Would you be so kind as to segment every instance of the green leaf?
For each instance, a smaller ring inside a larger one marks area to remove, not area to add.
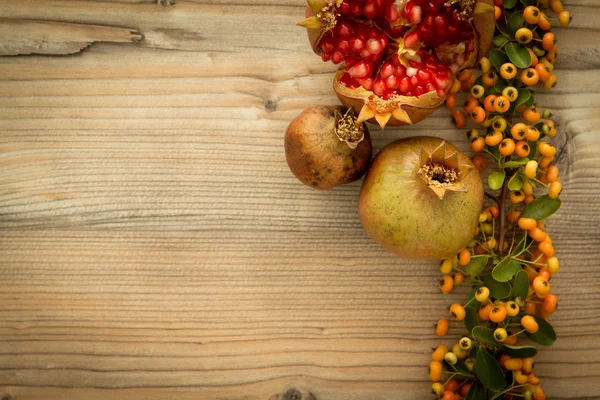
[[[514,168],[526,165],[529,160],[529,158],[524,158],[517,160],[509,161],[503,164],[504,168]],[[519,190],[517,189],[510,189],[513,190]],[[510,182],[509,180],[509,184],[510,186]]]
[[[514,249],[512,253],[513,256],[517,256],[524,251],[527,247],[529,240],[527,239],[530,239],[529,236],[524,236]]]
[[[500,158],[502,157],[500,153],[499,152],[498,146],[489,147],[488,145],[487,149],[488,151],[492,156],[496,162],[497,163],[499,163]],[[491,132],[491,128],[492,127],[488,128]]]
[[[478,275],[484,269],[488,262],[490,256],[484,255],[478,256],[473,256],[470,261],[468,265],[466,266],[465,271],[470,277],[474,277]]]
[[[506,282],[510,281],[515,274],[522,269],[521,265],[511,258],[511,256],[507,256],[496,265],[492,271],[492,276],[496,281],[501,282]]]
[[[545,346],[551,346],[556,339],[556,334],[552,326],[545,320],[535,315],[531,315],[536,321],[538,323],[539,329],[536,333],[532,333],[524,332],[529,338],[536,343]]]
[[[493,331],[489,328],[482,326],[476,326],[472,329],[471,334],[476,340],[485,345],[493,347],[497,346],[499,344],[495,340],[493,335]]]
[[[532,346],[519,346],[503,345],[501,346],[503,353],[504,353],[512,357],[522,358],[526,358],[533,357],[537,354],[537,349]]]
[[[531,91],[525,88],[519,88],[517,89],[518,93],[518,96],[514,103],[512,104],[516,107],[515,108],[521,104],[525,103],[527,101],[531,98]]]
[[[526,107],[530,107],[533,106],[534,102],[535,104],[535,99],[533,96],[531,97],[525,102],[522,104]]]
[[[502,186],[503,185],[506,173],[503,171],[499,171],[501,172],[494,172],[489,175],[488,180],[488,186],[493,190],[499,190]]]
[[[483,279],[484,285],[490,289],[490,295],[495,298],[504,299],[510,296],[511,291],[512,287],[510,283],[506,282],[500,282],[494,279],[491,273],[486,275]]]
[[[559,198],[554,199],[549,197],[548,195],[544,195],[534,200],[525,206],[522,211],[520,217],[525,218],[532,218],[538,221],[543,220],[547,218],[556,212],[561,206],[561,202]]]
[[[472,307],[468,306],[470,307],[465,307],[466,315],[464,321],[465,328],[466,328],[468,332],[471,332],[474,327],[477,326],[478,320],[478,314],[476,310]]]
[[[526,68],[530,66],[531,62],[531,56],[529,52],[526,47],[521,44],[512,42],[506,45],[505,50],[510,60],[513,64],[519,68]]]
[[[489,59],[492,64],[495,68],[495,69],[499,71],[502,64],[509,62],[509,59],[506,54],[502,51],[497,49],[492,49],[494,50],[489,51],[488,56]]]
[[[492,41],[494,45],[498,47],[498,48],[502,48],[505,44],[509,42],[510,40],[507,36],[503,35],[498,35],[494,37]]]
[[[510,9],[514,7],[517,2],[517,0],[504,0],[503,3],[503,7],[506,9]]]
[[[523,181],[521,178],[519,174],[514,174],[511,178],[508,183],[508,189],[512,191],[520,190],[523,186]],[[506,168],[506,163],[505,166]]]
[[[457,363],[453,366],[455,370],[456,370],[460,373],[467,375],[470,375],[471,373],[466,367],[463,363],[459,362],[460,363]]]
[[[486,400],[485,390],[478,384],[474,383],[475,384],[472,384],[464,400]]]
[[[520,0],[523,5],[525,6],[529,6],[534,5],[534,0]]]
[[[525,23],[524,17],[522,12],[516,12],[509,17],[507,24],[507,29],[509,34],[513,37],[514,37],[517,30],[523,27],[524,27]]]
[[[524,300],[528,297],[529,283],[529,276],[525,270],[521,270],[516,273],[515,278],[513,284],[513,289],[511,298],[514,299],[520,296]]]
[[[505,378],[501,368],[496,360],[485,348],[479,346],[474,365],[474,370],[477,377],[484,386],[484,387],[493,392],[498,392],[504,389],[505,385]]]

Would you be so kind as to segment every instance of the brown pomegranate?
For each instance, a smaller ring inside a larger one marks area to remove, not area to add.
[[[473,66],[481,55],[485,54],[492,40],[495,24],[493,2],[488,0],[308,0],[307,18],[298,24],[307,28],[313,50],[325,60],[342,65],[334,78],[334,89],[344,105],[353,108],[358,115],[359,122],[367,120],[378,123],[383,128],[386,124],[405,125],[419,122],[441,105],[458,71]]]
[[[376,156],[362,185],[359,200],[359,215],[364,228],[371,237],[390,251],[406,258],[445,258],[456,255],[458,251],[467,246],[474,236],[482,206],[484,194],[481,178],[468,157],[451,144],[435,137],[412,137],[393,142],[383,148]]]
[[[318,189],[329,189],[341,184],[352,182],[363,176],[369,166],[372,155],[372,146],[369,132],[364,123],[357,123],[356,118],[352,110],[346,110],[340,106],[319,106],[305,110],[291,122],[286,131],[285,138],[285,147],[286,159],[290,169],[298,179],[305,184]]]

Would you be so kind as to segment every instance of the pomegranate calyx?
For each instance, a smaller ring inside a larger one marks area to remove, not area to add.
[[[359,143],[363,141],[365,137],[364,127],[362,122],[358,122],[353,111],[350,107],[343,116],[336,111],[336,119],[335,132],[340,141],[344,141],[350,149],[355,149]]]
[[[473,165],[460,165],[457,151],[447,154],[447,146],[444,140],[430,155],[425,149],[421,149],[421,165],[417,173],[424,182],[438,197],[442,201],[447,191],[464,192],[468,192],[466,187],[461,181],[473,170]]]
[[[336,8],[343,0],[337,0],[334,2],[328,2],[324,0],[307,0],[308,6],[314,15],[310,16],[303,20],[297,23],[297,25],[310,29],[320,29],[329,30],[336,26],[338,15]]]

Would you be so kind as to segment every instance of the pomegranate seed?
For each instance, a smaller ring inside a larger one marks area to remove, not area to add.
[[[325,53],[322,53],[321,56],[323,61],[326,61],[324,62],[330,61],[331,57],[331,56]]]
[[[420,39],[419,32],[416,30],[407,34],[404,39],[404,43],[405,47],[410,48],[414,47],[418,43]]]
[[[412,67],[408,67],[406,70],[406,75],[409,77],[413,77],[417,74],[418,70],[417,68]]]
[[[445,89],[450,83],[450,79],[447,77],[443,75],[436,75],[434,79],[438,89]]]
[[[411,14],[412,9],[415,5],[416,4],[412,1],[407,2],[402,10],[402,17],[405,19],[409,19]]]
[[[415,87],[419,85],[419,82],[417,77],[416,76],[412,76],[411,78],[410,76],[410,81],[412,86]]]
[[[346,15],[350,14],[350,5],[348,2],[348,0],[344,0],[337,9],[338,13],[339,13],[342,15]]]
[[[347,54],[350,50],[350,46],[348,41],[346,40],[339,40],[336,44],[337,50],[344,54]]]
[[[459,29],[456,26],[452,25],[447,28],[447,36],[450,38],[455,38],[457,37],[459,33]]]
[[[365,47],[365,42],[364,38],[360,37],[354,37],[350,39],[349,38],[349,42],[350,48],[356,52],[360,53]]]
[[[422,18],[422,11],[421,7],[417,5],[412,8],[410,16],[410,21],[415,25],[420,23]]]
[[[369,19],[373,19],[377,17],[377,13],[378,11],[377,6],[374,2],[369,0],[370,1],[367,1],[363,9],[364,16]]]
[[[438,97],[443,98],[445,95],[445,91],[441,89],[438,89],[436,92],[438,96]]]
[[[359,61],[360,61],[360,58],[352,56],[346,56],[345,58],[346,68],[349,68],[355,64]]]
[[[340,62],[344,61],[344,57],[343,54],[338,51],[336,51],[331,57],[331,61],[335,64],[339,64]]]
[[[388,89],[397,89],[399,85],[399,79],[398,77],[394,75],[391,75],[385,79],[385,83]]]
[[[431,14],[430,14],[426,16],[424,21],[424,25],[430,28],[433,27],[434,21],[435,16]]]
[[[348,73],[354,78],[364,78],[370,76],[372,72],[372,68],[371,64],[364,61],[359,61],[350,68],[348,69]]]
[[[406,67],[403,66],[405,65],[401,65],[397,66],[395,75],[399,78],[404,78],[402,77],[406,76]]]
[[[446,15],[440,14],[438,15],[436,15],[433,22],[434,22],[437,27],[440,27],[445,28],[448,24],[448,18]]]
[[[423,39],[423,41],[426,41],[433,36],[434,32],[432,28],[422,25],[420,25],[419,28],[420,34]]]
[[[383,79],[378,79],[374,82],[373,86],[373,90],[376,95],[381,96],[385,95],[387,88]]]
[[[397,54],[394,54],[391,58],[392,63],[397,67],[402,66],[402,65]]]
[[[363,88],[369,91],[372,91],[373,89],[373,85],[374,83],[373,78],[369,77],[368,78],[358,79],[357,80]]]
[[[354,3],[350,5],[350,9],[349,11],[350,15],[355,16],[353,17],[358,17],[362,16],[363,9],[361,4],[359,3]]]
[[[432,76],[431,75],[428,71],[421,69],[417,71],[417,78],[419,79],[419,83],[422,85],[424,85],[430,81]]]
[[[404,77],[400,79],[399,88],[398,88],[401,93],[405,93],[411,90],[410,78],[405,76],[406,77]]]
[[[371,38],[367,41],[366,48],[370,53],[374,54],[378,54],[382,52],[385,46],[382,41],[374,38]]]
[[[323,52],[328,54],[333,52],[335,48],[333,40],[329,39],[324,39],[322,40],[321,41],[321,49]]]
[[[398,10],[393,4],[389,4],[386,8],[385,13],[385,17],[391,24],[399,19],[399,14]]]
[[[432,83],[428,83],[425,87],[425,92],[429,93],[427,92],[435,91],[436,89]]]
[[[386,78],[396,73],[396,68],[392,63],[388,61],[389,62],[384,63],[380,71],[380,77],[385,79]]]
[[[425,92],[424,88],[420,86],[417,86],[415,90],[415,92],[416,96],[420,96],[424,94]]]
[[[345,22],[341,22],[336,25],[337,34],[341,37],[346,39],[351,37],[354,33],[354,31],[351,25],[350,24]]]

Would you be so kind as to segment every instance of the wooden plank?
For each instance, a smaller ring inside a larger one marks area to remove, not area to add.
[[[330,85],[335,66],[323,63],[310,51],[303,31],[293,25],[303,13],[303,1],[196,0],[163,7],[152,1],[26,0],[0,3],[0,17],[106,26],[130,26],[143,33],[145,41],[132,45],[100,43],[73,58],[36,56],[0,58],[0,284],[0,398],[31,399],[286,399],[300,391],[304,400],[428,399],[427,367],[430,349],[440,342],[430,328],[452,301],[462,301],[466,288],[450,296],[439,295],[437,262],[401,260],[374,244],[362,230],[356,214],[359,181],[324,193],[301,185],[288,171],[283,152],[283,133],[289,121],[303,109],[316,104],[336,104]],[[600,107],[598,6],[588,0],[577,0],[569,8],[575,15],[572,28],[556,30],[561,50],[558,66],[559,86],[551,93],[539,93],[539,104],[552,109],[560,123],[558,141],[564,206],[548,225],[561,259],[561,271],[551,284],[560,298],[560,309],[553,320],[560,338],[553,347],[540,352],[535,368],[550,399],[599,399],[600,345],[596,339],[600,275],[596,270],[599,249]],[[445,108],[414,128],[372,130],[376,150],[396,138],[422,134],[441,136],[467,151],[466,136],[452,127]]]

